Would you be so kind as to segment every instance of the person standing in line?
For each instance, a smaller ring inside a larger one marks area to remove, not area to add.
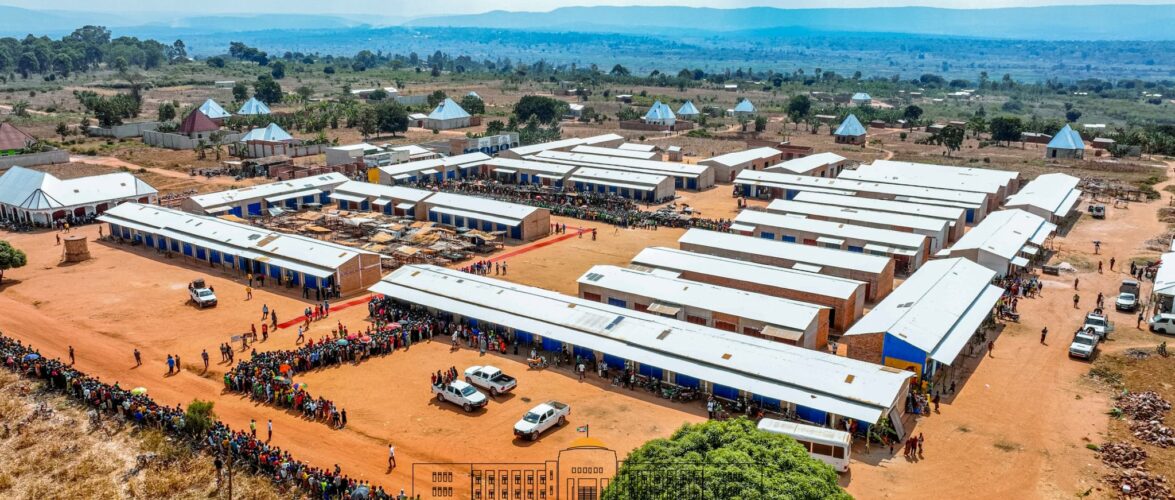
[[[250,426],[251,437],[256,440],[256,422],[255,420],[251,418],[249,428]]]

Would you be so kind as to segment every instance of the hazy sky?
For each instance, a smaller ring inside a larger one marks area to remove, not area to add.
[[[900,6],[914,5],[953,8],[980,8],[1072,4],[1170,4],[1173,0],[839,0],[835,1],[815,0],[520,0],[343,0],[203,0],[190,4],[186,2],[161,2],[157,0],[0,0],[0,4],[36,9],[123,12],[163,11],[180,12],[186,15],[195,15],[213,13],[256,13],[273,12],[296,13],[366,13],[401,16],[414,16],[444,14],[475,13],[493,10],[544,11],[563,6],[598,5],[674,5],[728,8],[755,6],[771,6],[783,8]]]

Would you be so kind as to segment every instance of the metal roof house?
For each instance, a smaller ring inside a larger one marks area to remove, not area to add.
[[[1079,133],[1066,124],[1050,141],[1046,146],[1045,158],[1050,159],[1083,159],[1084,154],[1085,145]]]
[[[995,273],[989,269],[965,259],[953,258],[932,261],[906,280],[843,335],[839,341],[846,345],[849,358],[876,363],[914,373],[929,381],[941,366],[954,364],[980,326],[991,316],[993,308],[1004,291],[991,283]]]
[[[1006,208],[1016,208],[1030,212],[1056,224],[1060,224],[1077,213],[1075,209],[1083,192],[1077,188],[1080,182],[1079,178],[1061,173],[1043,174],[1026,184],[1022,190],[1009,198],[1005,203]]]
[[[609,193],[640,201],[659,202],[670,199],[674,196],[675,191],[673,178],[666,175],[611,169],[601,165],[600,167],[581,167],[572,172],[567,182],[571,183],[578,192],[586,192]]]
[[[792,174],[834,178],[840,174],[850,162],[847,158],[831,152],[824,152],[808,156],[793,159],[768,167],[766,171],[775,171]]]
[[[966,209],[958,207],[934,205],[905,201],[886,200],[812,192],[800,192],[793,199],[800,202],[811,203],[849,208],[862,209],[899,214],[904,214],[920,216],[947,221],[950,228],[948,242],[952,242],[963,236],[966,223]]]
[[[700,115],[699,111],[693,103],[689,99],[681,105],[676,113],[681,119],[693,119]]]
[[[742,170],[733,181],[737,193],[748,198],[764,199],[793,198],[799,193],[806,192],[812,192],[850,196],[856,195],[856,191],[827,187],[822,183],[820,178],[769,171]]]
[[[648,247],[632,259],[630,267],[640,270],[646,270],[687,280],[752,292],[829,307],[829,323],[832,330],[842,332],[863,315],[865,302],[865,283],[855,280],[698,253],[663,247]]]
[[[550,186],[562,187],[566,179],[579,167],[574,165],[541,161],[521,160],[499,157],[490,160],[485,163],[485,167],[495,179],[506,183],[535,184]]]
[[[377,169],[378,183],[387,185],[420,183],[422,182],[439,183],[447,179],[465,178],[483,173],[481,167],[491,160],[490,156],[480,152],[459,155],[418,161],[413,161],[381,167]]]
[[[239,115],[266,115],[271,114],[270,108],[264,103],[254,97],[252,97],[241,106],[237,113]]]
[[[66,219],[71,216],[80,217],[92,214],[100,214],[121,203],[128,202],[157,203],[158,190],[129,173],[122,172],[62,180],[48,173],[13,165],[0,177],[0,218],[47,227],[57,220]]]
[[[233,116],[222,107],[214,100],[210,98],[203,103],[197,109],[207,117],[213,120],[220,120]]]
[[[298,209],[306,205],[320,205],[330,203],[330,194],[335,187],[349,181],[345,175],[335,172],[325,174],[199,195],[190,197],[181,203],[182,210],[192,213],[203,215],[230,214],[238,217],[262,216],[268,208]]]
[[[446,130],[459,128],[463,128],[471,126],[471,115],[467,112],[458,104],[450,98],[445,98],[427,117],[424,123],[425,128],[436,130]]]
[[[745,395],[766,406],[794,412],[802,419],[818,424],[836,426],[846,417],[872,424],[889,415],[900,418],[910,374],[899,370],[721,330],[490,278],[433,266],[409,265],[396,270],[370,289],[401,302],[455,315],[478,327],[489,325],[513,332],[520,342],[540,344],[545,351],[568,349],[575,354],[599,360],[612,367],[635,366],[638,374],[705,391],[729,400]]]
[[[328,197],[336,201],[340,209],[355,210],[371,210],[380,211],[384,214],[416,218],[424,221],[425,208],[422,202],[426,198],[432,195],[433,191],[412,188],[401,186],[391,186],[367,182],[355,181],[348,181],[335,187]]]
[[[689,229],[678,241],[679,247],[683,250],[815,273],[866,282],[866,300],[875,301],[889,293],[893,289],[894,262],[891,258],[793,243],[788,243],[700,229]]]
[[[947,245],[949,230],[948,222],[940,219],[852,208],[840,207],[778,199],[771,202],[765,209],[769,212],[780,214],[792,214],[816,219],[919,234],[929,238],[930,252],[937,252]]]
[[[699,165],[675,162],[636,159],[611,156],[555,151],[545,151],[537,155],[526,158],[531,160],[610,169],[611,170],[669,176],[673,178],[675,188],[694,190],[707,189],[715,184],[714,170],[709,165]]]
[[[849,114],[833,133],[836,143],[842,144],[865,145],[867,132],[865,128],[854,114]]]
[[[561,150],[565,151],[580,145],[585,145],[612,148],[617,147],[625,142],[625,138],[617,134],[604,134],[585,138],[571,138],[523,146],[518,146],[499,153],[499,157],[518,159],[522,159],[527,156],[536,155],[544,151],[553,150]]]
[[[502,233],[504,237],[522,241],[534,241],[550,234],[550,213],[548,209],[494,200],[480,197],[438,192],[424,199],[422,203],[428,220],[437,223],[462,228],[474,229],[489,233],[496,232]]]
[[[640,151],[628,149],[616,148],[607,148],[592,146],[581,145],[573,147],[570,152],[575,153],[586,154],[643,160],[656,161],[660,161],[662,155],[655,151]]]
[[[887,160],[874,160],[873,162],[862,167],[874,170],[901,173],[914,173],[936,175],[945,177],[949,175],[966,180],[979,180],[996,184],[1004,188],[1004,196],[1010,195],[1019,190],[1021,182],[1021,174],[1017,171],[969,167]]]
[[[659,150],[658,146],[651,144],[625,143],[615,147],[615,149],[627,151],[651,152],[655,152]]]
[[[283,233],[213,217],[197,215],[157,206],[127,203],[107,211],[99,217],[100,221],[109,223],[111,236],[142,243],[148,249],[164,251],[212,265],[243,279],[247,273],[267,276],[275,280],[275,285],[286,284],[299,287],[337,289],[342,296],[363,292],[366,288],[379,281],[382,275],[381,258],[379,254],[299,235]]]
[[[666,126],[673,126],[676,122],[676,116],[670,108],[659,100],[657,100],[643,117],[643,122],[650,124]]]
[[[251,143],[251,142],[270,143],[286,143],[294,140],[293,136],[291,135],[275,123],[271,123],[264,128],[257,128],[253,129],[240,138],[240,142]]]
[[[921,234],[816,219],[793,215],[783,215],[755,210],[744,210],[736,216],[731,227],[732,232],[758,238],[810,245],[894,258],[897,272],[905,274],[915,271],[930,257],[928,238]]]
[[[868,106],[872,104],[872,100],[871,96],[867,93],[859,92],[852,95],[850,99],[850,103],[857,106]]]
[[[211,133],[221,129],[218,124],[198,109],[194,109],[190,114],[183,119],[178,128],[178,132],[193,139],[207,139]]]
[[[766,295],[660,275],[655,273],[607,265],[598,265],[591,268],[577,280],[579,296],[584,299],[689,322],[722,330],[813,349],[823,349],[828,343],[828,309],[821,306]]]
[[[871,165],[863,165],[854,170],[843,172],[839,177],[845,179],[896,184],[985,194],[988,212],[997,209],[999,205],[1013,190],[1013,179],[1019,175],[1015,172],[1001,172],[997,175],[988,174],[994,170],[975,169],[971,172],[957,168],[940,168],[934,165],[899,162],[879,161]]]
[[[1030,267],[1030,262],[1041,255],[1041,248],[1049,238],[1056,232],[1057,226],[1046,219],[1022,210],[1013,209],[994,212],[969,231],[944,254],[953,257],[963,257],[991,269],[996,275],[1001,277],[1016,270]]]
[[[760,147],[747,150],[734,152],[721,155],[698,161],[698,165],[708,165],[713,167],[715,171],[715,178],[723,182],[733,182],[743,170],[761,171],[784,160],[785,152],[769,147]]]
[[[743,98],[733,109],[733,114],[736,116],[745,116],[752,115],[756,113],[756,109],[749,99]]]
[[[1160,259],[1160,264],[1155,274],[1152,293],[1156,306],[1156,312],[1163,313],[1169,313],[1175,310],[1175,252],[1169,252],[1161,255]]]

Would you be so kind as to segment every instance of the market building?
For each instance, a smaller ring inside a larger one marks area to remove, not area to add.
[[[1043,247],[1058,229],[1056,225],[1037,215],[1019,209],[1012,209],[994,212],[973,228],[947,250],[942,251],[939,256],[962,257],[992,270],[999,278],[1009,274],[1015,274],[1030,267],[1032,262],[1043,256]]]
[[[153,204],[158,202],[158,190],[127,172],[123,172],[61,180],[48,173],[13,165],[0,177],[0,218],[13,221],[47,227],[59,220],[102,213],[124,202],[134,202]]]
[[[336,172],[319,175],[193,196],[182,201],[181,208],[185,211],[196,214],[207,215],[229,214],[238,217],[255,217],[267,214],[273,209],[281,210],[285,209],[296,210],[308,206],[319,206],[330,203],[330,195],[334,188],[350,180],[344,175]]]

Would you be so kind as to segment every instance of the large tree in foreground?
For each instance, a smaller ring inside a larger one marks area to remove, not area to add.
[[[605,500],[640,498],[846,499],[852,498],[838,486],[838,476],[831,467],[813,458],[792,438],[757,430],[754,423],[744,418],[710,422],[684,426],[667,439],[657,439],[644,444],[629,455],[603,494]]]
[[[27,257],[24,252],[11,246],[10,242],[0,240],[0,281],[3,280],[4,271],[8,269],[23,267],[27,264]]]

